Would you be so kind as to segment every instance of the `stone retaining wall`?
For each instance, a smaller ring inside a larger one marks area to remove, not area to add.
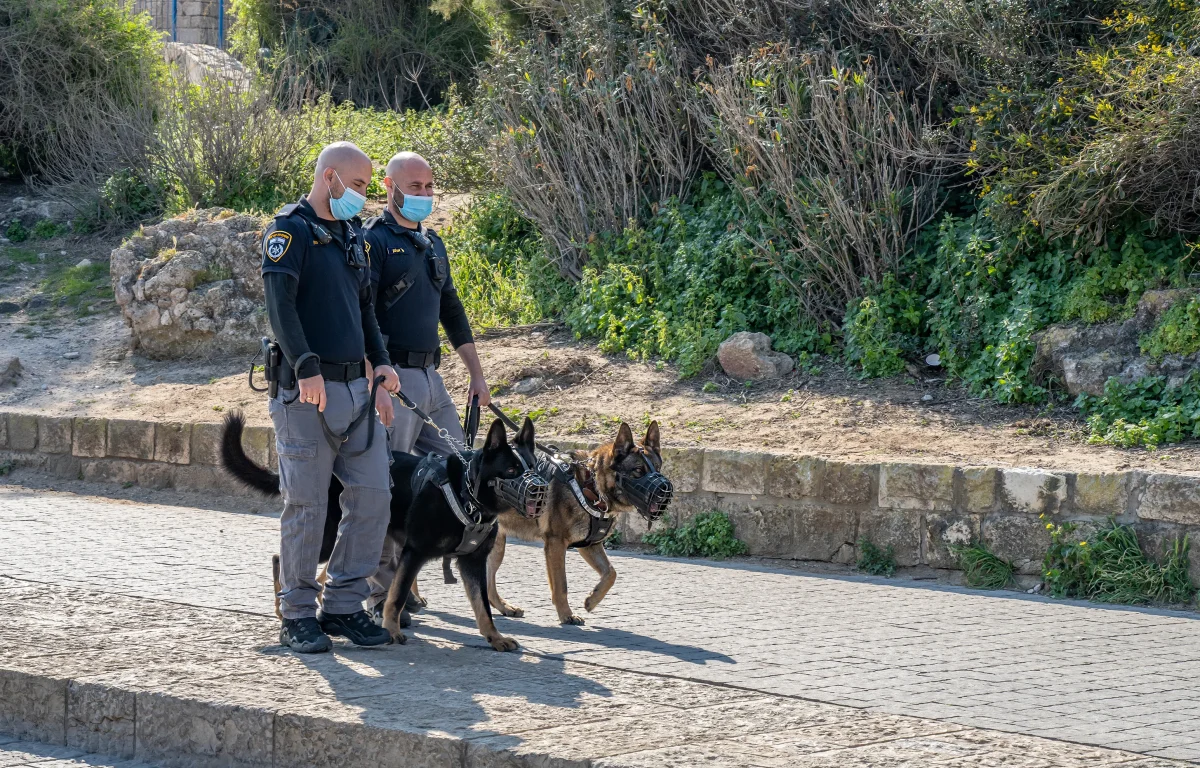
[[[1093,474],[1030,469],[905,463],[848,463],[807,456],[793,456],[735,450],[665,447],[665,469],[678,491],[672,514],[676,521],[716,508],[728,513],[751,555],[852,564],[857,559],[857,542],[863,537],[880,546],[893,546],[898,566],[952,569],[958,567],[949,545],[981,540],[998,555],[1015,562],[1019,575],[1035,576],[1050,540],[1046,520],[1077,522],[1081,540],[1110,516],[1135,527],[1148,553],[1158,554],[1169,539],[1186,534],[1200,539],[1200,477],[1136,471]],[[128,421],[90,417],[55,417],[0,412],[0,460],[85,480],[233,494],[248,493],[219,468],[220,424]],[[277,468],[272,428],[248,426],[243,437],[247,453],[259,463]],[[634,516],[620,523],[628,539],[639,539],[646,525]],[[1200,581],[1200,546],[1192,552],[1193,576]],[[584,442],[548,439],[562,447],[583,448]]]

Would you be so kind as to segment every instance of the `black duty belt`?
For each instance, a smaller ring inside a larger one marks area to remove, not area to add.
[[[347,363],[334,363],[320,362],[320,369],[321,375],[326,381],[339,382],[350,382],[366,376],[365,363],[361,361]]]
[[[417,352],[401,350],[389,350],[389,355],[394,365],[404,368],[426,368],[432,366],[436,368],[440,363],[441,353],[440,349],[432,352]]]

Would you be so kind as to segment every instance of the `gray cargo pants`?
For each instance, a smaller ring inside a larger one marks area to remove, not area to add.
[[[324,586],[322,608],[329,613],[350,613],[360,610],[371,590],[367,580],[376,569],[390,516],[390,488],[389,455],[386,437],[369,397],[368,379],[362,378],[349,383],[326,382],[325,422],[336,434],[344,434],[353,418],[366,406],[372,410],[346,442],[334,450],[325,436],[315,404],[295,402],[283,405],[297,396],[297,389],[281,390],[268,406],[276,433],[276,447],[279,459],[280,486],[285,505],[281,520],[280,570],[282,615],[289,620],[315,616],[320,588],[316,575],[326,515],[330,477],[335,474],[345,487],[339,499],[343,515],[328,566],[328,579]],[[369,449],[357,458],[346,455],[366,447],[369,419],[376,419],[374,439]]]
[[[396,367],[402,390],[423,411],[456,440],[463,441],[463,435],[458,412],[441,376],[433,367],[419,368]],[[448,455],[450,450],[446,442],[438,436],[437,431],[423,422],[399,401],[394,400],[395,416],[389,435],[391,451],[424,455],[431,452]],[[371,593],[369,603],[373,607],[385,598],[396,571],[399,553],[391,542],[386,541],[380,557],[377,573],[370,579]]]

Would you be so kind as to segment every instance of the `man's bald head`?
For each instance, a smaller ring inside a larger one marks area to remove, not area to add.
[[[364,185],[360,192],[365,192],[365,186],[371,179],[372,163],[368,155],[352,143],[343,141],[330,144],[321,151],[317,160],[315,175],[316,180],[327,180],[327,172],[331,169],[342,178],[346,186],[355,186],[349,177],[362,178]]]
[[[389,206],[396,217],[402,218],[400,211],[405,196],[432,197],[434,193],[434,180],[430,164],[420,155],[413,152],[400,152],[393,156],[386,166],[385,186],[389,194]]]

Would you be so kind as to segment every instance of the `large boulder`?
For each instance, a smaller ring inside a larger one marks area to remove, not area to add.
[[[1140,354],[1139,337],[1153,330],[1162,314],[1176,302],[1194,296],[1196,292],[1188,290],[1146,291],[1141,299],[1135,315],[1124,322],[1090,325],[1054,325],[1036,335],[1036,365],[1041,376],[1058,378],[1073,397],[1081,394],[1102,395],[1108,378],[1115,377],[1125,384],[1150,375],[1167,376],[1178,381],[1200,366],[1200,355],[1189,356],[1169,355],[1159,362]]]
[[[19,221],[25,229],[31,229],[43,220],[50,220],[59,224],[67,224],[74,216],[74,209],[69,205],[61,201],[26,197],[14,197],[11,202],[8,209],[4,215],[3,221],[5,225],[13,221]]]
[[[163,48],[164,59],[170,64],[174,65],[187,82],[196,85],[205,85],[209,80],[218,79],[228,81],[243,91],[248,90],[251,84],[251,78],[241,63],[226,52],[214,46],[197,43],[165,42]]]
[[[729,377],[741,380],[762,380],[782,377],[794,369],[794,361],[788,355],[771,350],[771,339],[766,334],[750,332],[740,332],[732,335],[719,346],[717,358],[722,368]]]
[[[110,270],[115,299],[132,331],[133,349],[151,358],[213,357],[253,352],[268,330],[260,268],[259,243],[267,220],[218,208],[194,211],[143,229],[112,252]]]

